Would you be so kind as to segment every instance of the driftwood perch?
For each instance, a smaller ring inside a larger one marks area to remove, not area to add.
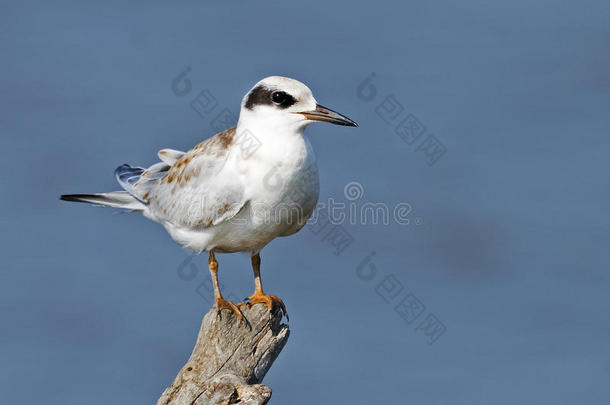
[[[276,309],[269,314],[265,305],[258,304],[250,308],[242,305],[242,310],[250,325],[242,323],[229,311],[223,310],[219,316],[215,307],[204,316],[195,347],[189,359],[180,371],[173,382],[163,393],[156,405],[188,405],[221,404],[259,405],[266,404],[271,396],[271,388],[260,384],[287,341],[289,334],[288,325],[281,324],[282,312]]]

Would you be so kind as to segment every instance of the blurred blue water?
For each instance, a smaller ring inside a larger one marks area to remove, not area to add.
[[[5,403],[104,404],[110,402],[145,404],[155,401],[188,357],[202,316],[210,307],[205,298],[205,257],[194,258],[200,272],[192,282],[179,277],[176,269],[187,256],[156,224],[138,216],[58,201],[61,193],[117,190],[112,172],[120,163],[152,164],[159,148],[186,149],[212,134],[212,117],[202,118],[188,105],[200,90],[209,89],[221,106],[237,113],[242,95],[260,78],[274,74],[293,77],[308,83],[318,101],[358,121],[360,129],[312,125],[306,130],[317,152],[321,176],[321,198],[344,201],[344,185],[355,180],[364,186],[363,201],[412,204],[410,225],[344,225],[354,241],[338,256],[323,234],[306,229],[293,237],[276,240],[262,253],[266,289],[283,297],[291,316],[291,340],[264,381],[274,389],[273,404],[347,403],[504,404],[524,403],[603,404],[610,402],[610,350],[609,301],[610,181],[608,175],[610,84],[610,6],[606,1],[562,2],[520,0],[504,4],[482,2],[278,2],[137,2],[133,3],[37,2],[5,4],[0,15],[0,134],[2,181],[0,312],[3,326],[0,336],[0,385]],[[378,113],[378,106],[390,95],[410,113],[425,126],[426,134],[409,146]],[[220,255],[220,275],[225,288],[241,298],[251,292],[251,273],[246,255]],[[393,308],[411,292],[426,308],[410,325]],[[447,150],[432,167],[417,146],[431,133]],[[418,325],[431,313],[447,328],[433,345]],[[188,66],[193,92],[180,97],[171,92],[171,81]],[[370,102],[358,96],[358,86],[372,74],[377,96]],[[373,252],[370,262],[378,272],[368,281],[358,276],[357,267]]]

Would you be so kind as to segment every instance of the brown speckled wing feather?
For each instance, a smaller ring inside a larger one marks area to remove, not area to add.
[[[155,180],[154,184],[146,183],[146,172],[142,173],[143,184],[136,183],[134,187],[148,205],[150,211],[160,218],[178,225],[189,227],[206,227],[215,225],[236,215],[246,203],[244,196],[244,186],[241,184],[237,173],[226,173],[225,163],[228,157],[229,147],[233,141],[235,133],[234,127],[202,142],[189,151],[180,156],[173,164],[165,169],[162,175]],[[218,175],[224,170],[223,175]]]

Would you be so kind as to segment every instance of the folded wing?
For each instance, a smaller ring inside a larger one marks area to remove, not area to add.
[[[244,187],[240,180],[240,176],[225,166],[236,129],[232,128],[208,139],[185,153],[166,149],[158,153],[163,162],[152,166],[140,174],[140,178],[133,184],[133,190],[137,198],[146,202],[149,212],[161,220],[168,221],[174,224],[189,227],[207,227],[216,225],[233,217],[242,209],[247,202],[244,195]]]

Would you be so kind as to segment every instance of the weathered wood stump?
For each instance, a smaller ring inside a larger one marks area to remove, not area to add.
[[[156,405],[189,405],[222,404],[259,405],[266,404],[271,396],[271,388],[260,384],[287,341],[289,334],[288,326],[281,323],[282,317],[281,311],[275,309],[270,314],[264,305],[258,304],[250,308],[242,305],[242,311],[248,321],[247,325],[239,320],[229,311],[223,310],[220,315],[214,307],[204,316],[195,347],[189,359],[180,371],[173,382],[163,393]]]

